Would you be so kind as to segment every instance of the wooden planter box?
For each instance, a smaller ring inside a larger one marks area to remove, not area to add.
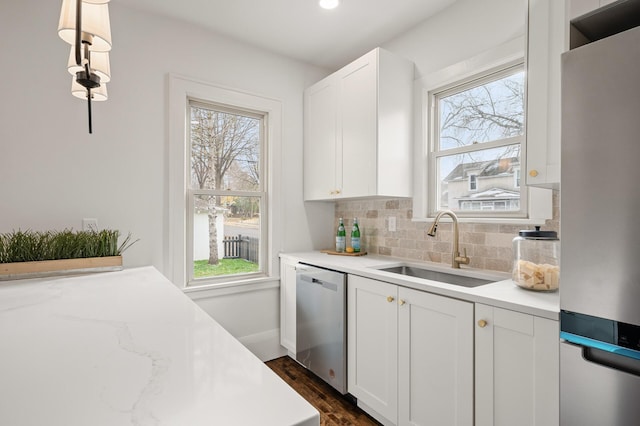
[[[107,257],[101,257],[68,259],[52,260],[29,262],[4,263],[0,264],[0,281],[6,280],[32,278],[54,276],[113,271],[122,269],[122,256],[111,256]]]

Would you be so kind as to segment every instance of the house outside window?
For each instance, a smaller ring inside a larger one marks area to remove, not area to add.
[[[263,185],[265,174],[263,157],[264,147],[264,114],[190,99],[188,107],[190,122],[188,135],[190,151],[190,178],[187,190],[188,197],[187,230],[188,241],[187,260],[191,285],[206,281],[242,279],[265,272],[261,261],[264,257],[264,226],[267,196]]]
[[[525,133],[524,108],[525,77],[522,63],[479,75],[430,92],[432,133],[428,155],[429,167],[428,186],[430,213],[444,209],[452,210],[462,217],[526,217],[526,187],[519,186],[519,175],[523,160],[522,156]]]

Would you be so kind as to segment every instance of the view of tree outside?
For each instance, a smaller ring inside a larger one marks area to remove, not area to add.
[[[432,155],[431,166],[436,168],[437,188],[435,198],[439,209],[448,208],[455,211],[468,210],[520,210],[520,189],[519,180],[521,145],[524,134],[524,107],[525,77],[522,65],[514,68],[458,86],[435,95],[434,100],[437,135]]]
[[[230,110],[196,102],[190,102],[191,177],[190,190],[194,217],[194,233],[206,232],[208,241],[207,272],[195,274],[201,276],[220,275],[215,269],[227,270],[219,264],[226,258],[234,258],[254,264],[238,271],[235,267],[231,273],[255,272],[259,249],[260,229],[260,207],[262,198],[261,171],[261,137],[262,117],[248,113]],[[194,247],[194,259],[198,265],[203,263],[198,254],[203,252]],[[205,215],[207,219],[205,226],[200,226],[197,217]],[[255,253],[247,255],[250,244]],[[194,235],[194,246],[199,241],[198,235]],[[238,248],[244,245],[244,251]]]

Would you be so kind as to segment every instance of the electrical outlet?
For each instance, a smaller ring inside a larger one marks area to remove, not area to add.
[[[98,229],[98,220],[95,218],[83,218],[82,221],[82,230],[85,231],[91,231],[93,230],[97,231]]]
[[[396,230],[396,217],[394,216],[392,216],[388,218],[388,228],[389,232],[395,232]]]

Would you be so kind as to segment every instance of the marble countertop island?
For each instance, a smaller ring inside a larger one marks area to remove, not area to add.
[[[0,426],[81,426],[158,425],[184,426],[215,425],[307,426],[319,425],[319,413],[226,331],[154,268],[146,267],[106,273],[63,278],[37,279],[0,283]]]

